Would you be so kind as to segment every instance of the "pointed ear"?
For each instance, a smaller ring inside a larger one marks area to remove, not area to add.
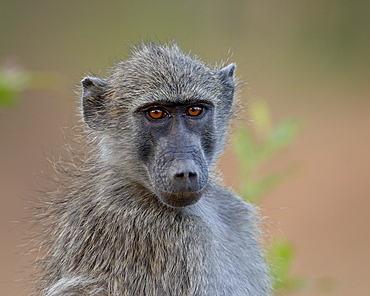
[[[233,103],[235,87],[234,78],[234,72],[236,65],[232,63],[220,70],[219,74],[221,81],[224,86],[224,90],[223,97],[224,95],[223,104],[225,112],[229,112],[231,109]]]
[[[95,130],[104,130],[104,123],[106,116],[106,108],[107,108],[104,95],[106,84],[104,81],[98,78],[90,77],[85,77],[81,82],[83,90],[82,95],[82,100],[83,114],[84,120],[89,126],[91,128]]]
[[[233,87],[234,87],[234,72],[236,65],[233,63],[221,69],[219,73],[223,81],[225,81],[228,86]]]

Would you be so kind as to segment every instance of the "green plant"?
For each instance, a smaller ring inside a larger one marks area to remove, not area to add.
[[[237,135],[235,143],[235,149],[240,165],[240,184],[239,192],[244,199],[253,203],[258,202],[263,195],[279,183],[292,172],[294,166],[290,165],[278,171],[271,172],[259,177],[257,171],[273,157],[282,150],[290,145],[297,135],[299,130],[299,123],[297,119],[290,118],[286,119],[274,126],[271,123],[271,116],[267,105],[262,101],[257,101],[251,105],[250,112],[253,123],[249,129],[242,128],[237,131]],[[278,295],[284,292],[297,290],[303,287],[305,283],[304,280],[292,277],[290,271],[294,255],[293,246],[287,239],[284,238],[274,239],[274,243],[268,248],[268,260],[272,267],[271,270],[274,291]]]
[[[64,78],[59,74],[51,72],[34,72],[26,71],[17,65],[4,65],[0,67],[0,108],[7,107],[11,107],[17,104],[20,98],[22,92],[28,89],[41,90],[53,89],[57,89],[59,84]]]
[[[305,279],[292,276],[291,273],[291,268],[294,257],[294,249],[292,244],[285,238],[278,238],[280,239],[275,239],[271,246],[268,249],[269,253],[267,259],[271,267],[271,275],[273,279],[273,288],[276,295],[282,295],[286,292],[291,292],[301,290],[307,285]]]
[[[266,103],[259,101],[252,104],[250,110],[251,117],[253,124],[250,129],[243,128],[238,130],[236,134],[235,149],[237,156],[241,166],[240,181],[241,186],[239,190],[244,199],[253,202],[257,201],[269,190],[270,190],[292,171],[293,167],[289,166],[279,171],[275,171],[259,178],[257,176],[257,171],[274,156],[283,149],[289,146],[292,141],[297,135],[299,128],[299,123],[297,119],[289,118],[272,127],[270,113]]]
[[[8,107],[13,106],[17,102],[22,91],[29,87],[30,76],[28,73],[3,67],[4,68],[0,68],[0,107]]]

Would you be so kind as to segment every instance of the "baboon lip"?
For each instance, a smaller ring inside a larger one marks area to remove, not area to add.
[[[170,192],[159,189],[157,189],[158,191],[159,199],[164,203],[169,206],[174,207],[184,207],[192,205],[199,201],[202,195],[204,190],[202,189],[198,191],[190,192],[186,191],[178,192]]]

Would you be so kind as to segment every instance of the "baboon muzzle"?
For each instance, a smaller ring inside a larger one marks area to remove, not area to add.
[[[175,207],[182,207],[191,205],[197,202],[201,197],[208,180],[208,170],[205,162],[198,158],[197,161],[190,159],[176,159],[162,166],[160,166],[162,171],[156,176],[160,177],[156,179],[155,184],[156,192],[161,201],[170,206]]]

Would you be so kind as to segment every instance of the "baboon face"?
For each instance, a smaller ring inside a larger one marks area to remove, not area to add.
[[[225,133],[233,98],[234,87],[233,76],[235,65],[232,64],[220,70],[212,69],[184,54],[178,48],[150,47],[138,52],[129,60],[119,65],[108,80],[88,77],[82,81],[83,91],[83,111],[84,119],[91,129],[96,132],[97,138],[105,139],[110,137],[101,151],[109,151],[110,158],[121,166],[122,170],[127,172],[126,176],[147,188],[163,203],[171,207],[182,207],[192,205],[198,201],[207,188],[210,170],[222,149]]]
[[[209,161],[206,156],[207,150],[211,150],[214,145],[214,106],[211,102],[195,100],[184,103],[154,102],[143,105],[136,110],[135,117],[140,130],[141,138],[146,140],[140,143],[139,156],[148,169],[152,189],[162,202],[173,207],[181,207],[193,204],[199,200],[208,183]]]

